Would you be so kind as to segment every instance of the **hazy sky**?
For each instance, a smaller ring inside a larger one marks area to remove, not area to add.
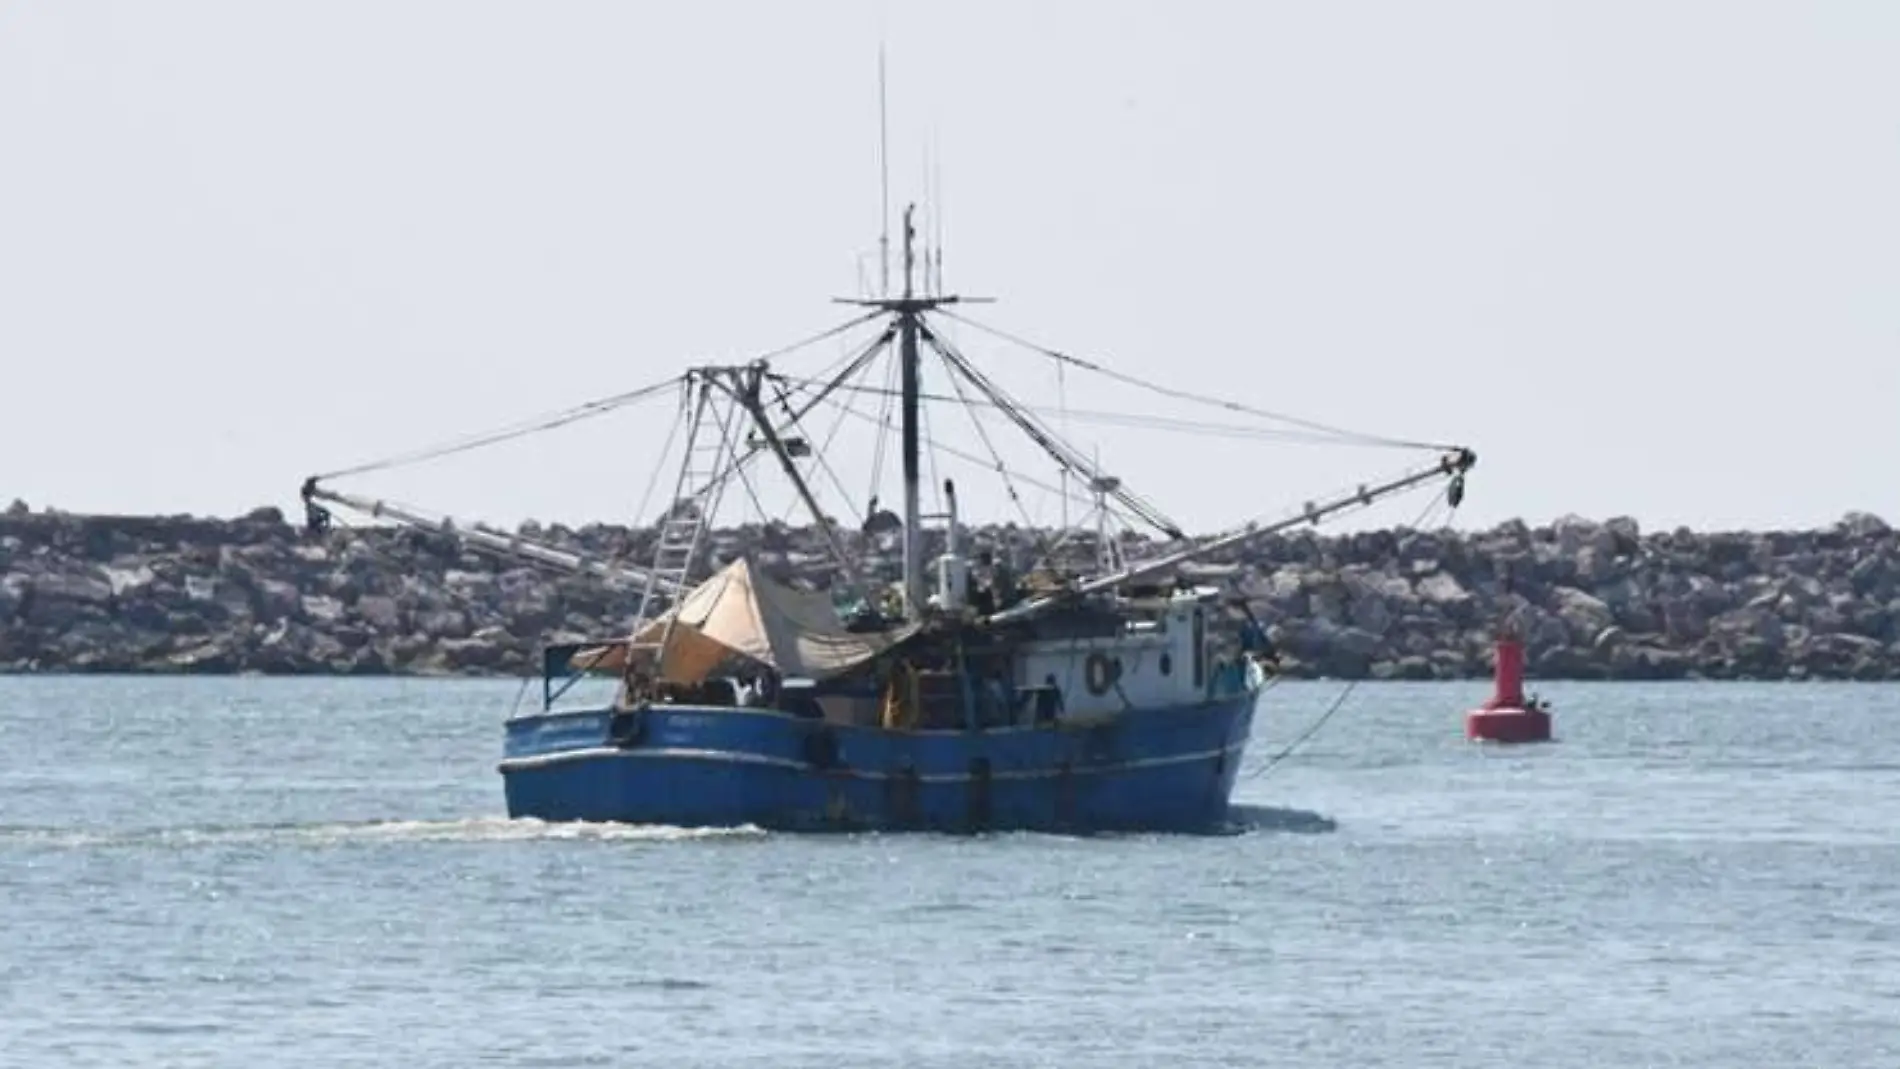
[[[1382,434],[1470,443],[1481,454],[1462,522],[1631,514],[1648,526],[1817,526],[1851,509],[1900,513],[1900,3],[580,3],[0,3],[0,497],[80,511],[235,513],[259,504],[291,505],[302,476],[658,380],[694,361],[742,359],[838,322],[877,245],[877,53],[888,46],[893,197],[924,199],[935,156],[949,287],[999,298],[982,320],[1150,378]],[[627,518],[672,412],[664,402],[516,449],[359,482],[361,488],[473,517]],[[1405,466],[1413,457],[1375,450],[1152,434],[1073,422],[1074,440],[1191,527],[1220,526]],[[1044,362],[963,331],[964,348],[1026,396],[1053,403],[1056,379]],[[1068,377],[1068,404],[1139,411],[1143,397]],[[970,509],[1012,516],[967,466],[958,472]],[[840,451],[842,481],[868,481],[868,448]],[[842,354],[835,341],[804,357],[808,371]]]

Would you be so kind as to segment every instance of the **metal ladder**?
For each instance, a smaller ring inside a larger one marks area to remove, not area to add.
[[[732,469],[729,463],[735,405],[714,403],[712,383],[701,381],[688,427],[685,448],[670,504],[659,522],[653,558],[630,637],[627,661],[630,673],[635,663],[652,664],[657,675],[677,620],[677,613],[669,613],[657,641],[634,640],[660,615],[662,604],[676,608],[687,593],[691,569],[704,535],[712,521]]]

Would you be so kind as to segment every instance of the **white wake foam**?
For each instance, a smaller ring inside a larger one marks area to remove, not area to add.
[[[442,821],[378,821],[277,825],[194,826],[112,830],[98,829],[0,827],[0,843],[76,848],[121,846],[178,847],[259,844],[345,845],[359,843],[489,843],[547,841],[601,841],[672,842],[762,837],[767,833],[753,825],[719,828],[686,828],[669,826],[574,822],[546,822],[529,818],[476,817]]]

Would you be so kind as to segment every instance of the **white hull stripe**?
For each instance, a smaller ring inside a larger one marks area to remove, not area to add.
[[[623,749],[615,747],[590,747],[582,749],[503,760],[497,768],[503,774],[539,770],[571,763],[610,759],[637,759],[701,761],[751,765],[871,780],[902,778],[896,773],[858,768],[841,764],[825,770],[800,760],[737,751],[676,747],[660,747]],[[1077,765],[1068,770],[1072,776],[1094,776],[1210,760],[1240,752],[1248,743],[1244,739],[1219,748],[1098,765]],[[1064,773],[1055,767],[1025,770],[999,769],[989,777],[993,781],[1058,778]],[[920,783],[949,783],[968,782],[975,778],[968,773],[936,773],[916,775]]]

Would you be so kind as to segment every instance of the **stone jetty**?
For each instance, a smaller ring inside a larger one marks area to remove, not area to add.
[[[1393,679],[1473,678],[1488,675],[1494,626],[1510,610],[1526,638],[1532,676],[1545,679],[1900,679],[1900,536],[1877,516],[1854,512],[1826,529],[1761,532],[1642,531],[1633,520],[1568,518],[1538,528],[1515,522],[1480,531],[1396,529],[1329,535],[1311,530],[1268,539],[1195,569],[1194,577],[1243,598],[1282,652],[1286,674],[1302,677]],[[0,672],[91,672],[519,675],[536,671],[542,642],[617,635],[631,618],[640,592],[477,554],[442,534],[384,529],[309,533],[270,507],[236,519],[80,515],[31,510],[18,503],[0,516]],[[706,548],[709,564],[745,553],[771,574],[814,573],[826,558],[816,529],[753,525],[715,532]],[[634,563],[644,559],[651,533],[622,527],[527,526],[524,535]],[[969,531],[976,547],[1022,556],[1046,534],[1006,525]],[[886,533],[853,536],[872,569],[895,575],[896,542]]]

